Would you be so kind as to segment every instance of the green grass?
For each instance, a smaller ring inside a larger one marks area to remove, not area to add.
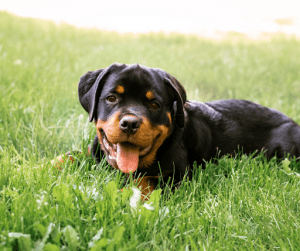
[[[138,192],[131,186],[122,193],[117,190],[122,188],[122,176],[104,161],[97,167],[90,157],[79,156],[80,165],[67,163],[59,174],[49,162],[56,156],[71,149],[77,149],[85,151],[95,132],[93,126],[88,123],[88,116],[78,102],[77,85],[79,78],[87,71],[105,67],[114,62],[143,64],[152,67],[159,67],[173,75],[187,88],[188,98],[204,101],[230,98],[247,99],[280,110],[300,124],[300,41],[294,38],[287,38],[282,35],[275,35],[266,41],[251,41],[240,35],[217,41],[179,34],[166,35],[162,34],[126,35],[89,29],[80,29],[67,25],[56,25],[51,22],[22,18],[0,11],[0,216],[0,250],[213,250],[300,250],[300,166],[293,160],[289,165],[277,164],[275,160],[268,162],[261,156],[254,158],[243,156],[236,158],[222,158],[215,164],[209,163],[205,170],[198,169],[191,181],[185,182],[172,193],[168,187],[161,194],[159,190],[152,195],[148,205],[140,203],[134,204],[133,192]]]

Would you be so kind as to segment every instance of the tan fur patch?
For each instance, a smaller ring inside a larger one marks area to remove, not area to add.
[[[116,92],[120,94],[124,93],[124,91],[125,91],[123,86],[120,85],[116,87]]]
[[[152,91],[148,91],[146,94],[147,99],[152,100],[154,97],[154,93]]]
[[[146,177],[139,178],[133,181],[140,189],[142,193],[141,196],[141,200],[143,201],[147,201],[149,198],[152,192],[155,190],[156,186],[151,182],[151,178],[154,178],[152,177]]]
[[[151,151],[146,155],[141,158],[139,162],[139,167],[149,167],[155,160],[157,151],[162,144],[165,140],[170,134],[171,132],[170,127],[168,127],[164,125],[160,125],[160,126],[153,127],[152,130],[158,135],[159,135]]]
[[[170,125],[172,125],[172,120],[171,115],[168,111],[167,114],[169,121]]]

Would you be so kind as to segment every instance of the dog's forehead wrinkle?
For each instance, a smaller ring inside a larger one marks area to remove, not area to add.
[[[166,72],[160,69],[156,68],[150,68],[142,65],[136,64],[132,64],[134,65],[129,65],[120,72],[119,76],[122,77],[120,76],[130,77],[137,80],[142,80],[148,82],[159,82],[163,81],[164,77],[166,77]]]
[[[141,85],[145,85],[147,83],[151,83],[155,81],[153,77],[154,76],[152,76],[146,72],[143,72],[134,70],[129,72],[128,72],[124,74],[120,75],[120,79],[119,80],[123,82],[129,83],[133,83]]]

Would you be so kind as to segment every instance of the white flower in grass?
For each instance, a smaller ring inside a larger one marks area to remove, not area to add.
[[[155,208],[156,207],[152,206],[153,203],[152,202],[149,204],[146,203],[142,206],[149,210],[153,211]]]
[[[36,201],[38,206],[37,208],[40,209],[42,205],[46,206],[49,204],[47,203],[49,202],[45,201],[45,194],[47,194],[46,190],[45,192],[44,190]]]
[[[133,192],[133,194],[131,198],[130,199],[130,205],[133,209],[137,209],[138,205],[139,205],[141,196],[141,192],[140,190],[136,188],[132,188]]]

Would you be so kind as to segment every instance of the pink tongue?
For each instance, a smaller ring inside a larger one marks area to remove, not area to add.
[[[128,143],[118,143],[117,146],[117,163],[118,167],[122,172],[126,173],[135,172],[138,166],[139,156],[139,148],[136,146],[132,144]]]

